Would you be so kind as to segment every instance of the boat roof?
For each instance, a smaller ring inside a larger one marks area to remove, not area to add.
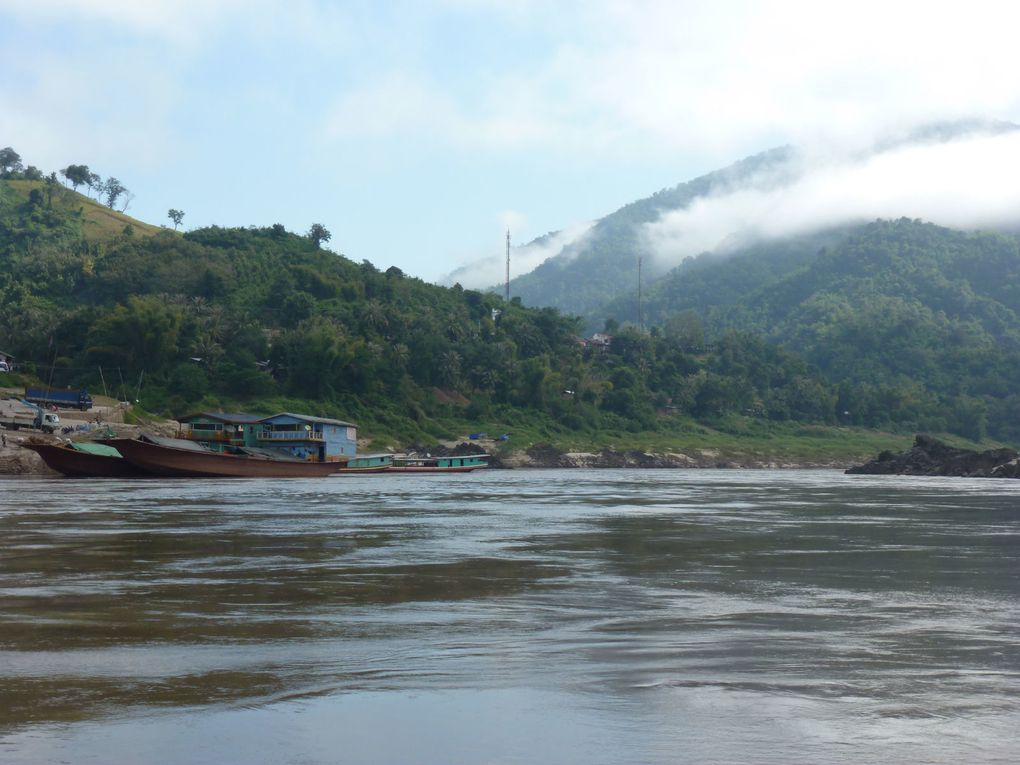
[[[292,462],[304,462],[307,461],[283,450],[262,448],[246,446],[238,449],[237,452],[254,457],[275,461]]]
[[[157,445],[206,453],[211,451],[198,442],[185,439],[170,438],[149,434],[141,434],[138,438],[143,441],[147,441]]]
[[[99,456],[116,457],[121,457],[120,452],[115,448],[107,445],[90,442],[73,442],[68,445],[74,450],[88,454]]]
[[[356,427],[354,423],[349,422],[336,419],[327,418],[287,412],[283,412],[267,417],[262,417],[259,421],[263,422],[282,417],[287,417],[299,420],[299,421],[348,427]]]
[[[200,418],[212,419],[234,424],[253,424],[263,419],[263,416],[246,413],[214,412],[199,412],[178,418],[178,422],[188,422]]]

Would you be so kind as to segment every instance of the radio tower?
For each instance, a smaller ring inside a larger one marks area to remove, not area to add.
[[[510,303],[510,256],[511,236],[508,228],[506,235],[506,270],[505,293],[505,302]]]
[[[640,331],[644,330],[642,298],[642,256],[639,254],[638,259],[637,270],[638,288],[637,292],[638,310],[638,322]]]

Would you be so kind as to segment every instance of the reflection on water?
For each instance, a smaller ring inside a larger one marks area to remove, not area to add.
[[[1011,761],[1020,755],[1011,727],[1020,716],[1020,482],[851,477],[826,472],[586,471],[478,472],[463,476],[366,476],[307,481],[4,481],[0,515],[0,762],[98,762],[708,762]]]

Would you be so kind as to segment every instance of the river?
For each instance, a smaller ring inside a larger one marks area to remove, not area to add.
[[[0,759],[4,764],[379,763],[463,764],[1017,762],[1020,752],[1020,481],[847,476],[832,471],[518,470],[451,476],[356,476],[311,480],[242,481],[13,479],[0,481]]]

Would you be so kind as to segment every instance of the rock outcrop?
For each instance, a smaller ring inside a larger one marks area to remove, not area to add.
[[[886,451],[879,454],[877,458],[865,464],[847,469],[847,474],[942,476],[1020,478],[1020,455],[1016,450],[1005,448],[980,452],[952,447],[930,436],[916,435],[913,447],[906,451],[897,453]]]

